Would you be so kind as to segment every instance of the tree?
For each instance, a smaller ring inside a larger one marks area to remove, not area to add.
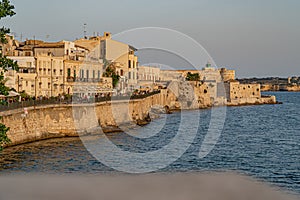
[[[191,74],[193,73],[189,72],[187,74],[186,80],[189,81],[200,81],[200,78],[199,73]]]
[[[120,77],[117,73],[116,75],[116,68],[113,63],[109,64],[108,65],[106,68],[106,70],[103,74],[104,77],[111,77],[112,79],[114,89],[117,85],[119,81]]]
[[[16,62],[10,59],[0,53],[0,95],[8,95],[10,88],[9,88],[5,86],[5,82],[4,73],[9,69],[18,70],[18,66]],[[0,20],[5,17],[15,15],[14,8],[14,6],[10,4],[10,0],[3,0],[1,1],[0,2]],[[7,131],[8,133],[9,128],[5,126],[6,125],[0,123],[0,150],[2,150],[3,145],[4,145],[10,142],[10,140],[7,136]],[[1,28],[0,29],[0,43],[3,44],[7,43],[6,35],[10,33],[10,29],[3,27]]]

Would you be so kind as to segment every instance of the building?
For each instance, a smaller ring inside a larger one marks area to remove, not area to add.
[[[136,49],[129,45],[112,39],[110,33],[104,33],[104,37],[100,44],[100,57],[104,62],[105,65],[113,64],[116,70],[116,74],[120,76],[119,90],[122,92],[131,91],[137,86],[138,69],[138,59],[135,53]]]
[[[63,65],[64,58],[62,57],[55,57],[50,54],[51,55],[43,55],[39,54],[36,58],[37,68],[37,83],[36,96],[44,96],[48,97],[57,96],[62,94],[65,92],[64,87],[64,63]]]
[[[225,82],[233,80],[235,80],[235,70],[229,70],[225,68],[221,68],[219,71],[222,78],[222,81]]]
[[[81,61],[65,60],[64,64],[65,68],[65,78],[66,94],[76,94],[81,97],[88,96],[93,96],[102,94],[107,93],[112,93],[113,89],[112,84],[112,78],[108,77],[103,77],[103,65],[102,63],[87,61]]]
[[[137,50],[133,47],[128,45],[111,39],[111,33],[104,33],[104,35],[81,39],[74,41],[46,42],[38,40],[29,40],[19,43],[11,37],[6,35],[8,43],[0,46],[0,51],[6,55],[12,56],[17,60],[20,65],[20,72],[11,71],[5,73],[9,78],[7,82],[7,86],[14,88],[18,91],[24,91],[32,96],[47,96],[45,97],[58,96],[64,94],[72,94],[76,93],[82,96],[90,95],[94,95],[113,92],[112,82],[112,78],[102,76],[108,66],[112,65],[116,68],[116,72],[120,77],[118,89],[122,92],[132,91],[139,86],[137,85],[138,73],[138,59],[134,52]]]
[[[91,96],[98,95],[106,93],[113,93],[112,78],[108,77],[108,78],[102,76],[105,71],[105,66],[101,58],[100,53],[100,47],[101,41],[107,37],[96,36],[98,37],[90,37],[89,39],[85,39],[76,40],[75,44],[84,48],[89,51],[85,58],[82,62],[74,61],[65,61],[66,69],[66,77],[72,77],[72,72],[74,77],[75,77],[73,83],[69,78],[67,79],[68,93],[70,88],[69,86],[73,86],[74,93],[79,94],[79,96]],[[71,65],[73,64],[73,69]],[[76,76],[76,72],[78,73]]]
[[[112,92],[112,81],[108,79],[103,80],[102,75],[104,71],[104,66],[102,61],[100,58],[100,42],[92,40],[80,40],[82,41],[73,42],[63,41],[56,43],[43,43],[34,47],[34,54],[39,58],[52,57],[51,62],[47,61],[46,65],[52,62],[52,73],[39,73],[38,77],[43,80],[39,81],[42,86],[40,88],[44,91],[42,95],[57,96],[64,93],[71,95],[75,93],[81,96],[90,96],[106,92]],[[56,59],[59,59],[59,68],[55,67]],[[49,70],[49,65],[46,70]]]
[[[8,58],[13,59],[11,60],[17,61],[19,67],[19,71],[17,72],[13,70],[9,69],[5,74],[5,75],[7,79],[6,86],[12,88],[14,88],[17,92],[21,92],[24,91],[31,96],[35,96],[36,94],[36,82],[37,78],[36,69],[36,65],[35,58],[31,56],[27,57],[21,56],[14,57],[16,56],[9,56]]]
[[[159,82],[160,80],[160,72],[161,72],[160,68],[156,67],[148,66],[139,66],[138,69],[138,79],[139,83],[146,82],[153,82],[151,83]]]
[[[261,85],[259,84],[240,84],[238,81],[234,80],[235,81],[230,81],[226,83],[225,82],[225,86],[227,98],[228,102],[236,100],[251,99],[260,99],[261,97],[261,89],[260,91]]]
[[[67,60],[84,60],[88,53],[88,50],[85,48],[77,45],[76,46],[74,42],[68,41],[59,41],[61,42],[48,43],[44,42],[33,46],[33,51],[35,56],[42,55],[50,55],[50,54],[54,57],[62,57]]]
[[[17,52],[16,50],[19,46],[19,42],[16,40],[15,40],[13,36],[9,35],[5,35],[5,38],[7,42],[5,43],[0,43],[0,52],[2,55],[9,56],[17,56]]]
[[[15,50],[17,51],[16,56],[34,56],[34,47],[36,46],[44,43],[44,41],[38,40],[27,40],[25,41],[20,43],[19,47]]]
[[[174,81],[183,80],[185,76],[183,72],[182,74],[182,71],[178,70],[161,70],[160,73],[159,80],[165,82]]]
[[[160,74],[160,80],[163,81],[168,81],[185,80],[186,78],[188,73],[195,74],[199,74],[200,81],[204,82],[208,87],[209,93],[213,99],[217,99],[218,95],[218,87],[222,81],[222,78],[220,72],[217,68],[211,67],[211,63],[208,63],[204,69],[200,70],[162,70]]]

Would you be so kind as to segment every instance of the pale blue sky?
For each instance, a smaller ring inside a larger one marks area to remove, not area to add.
[[[269,76],[281,76],[300,75],[300,0],[184,0],[153,0],[149,1],[141,0],[109,0],[103,1],[95,0],[10,0],[16,7],[17,16],[1,20],[0,24],[10,27],[12,31],[16,33],[19,39],[22,32],[23,39],[30,38],[34,35],[39,39],[55,41],[64,39],[73,40],[83,36],[83,24],[87,22],[87,30],[89,35],[98,32],[110,31],[114,34],[130,29],[139,27],[150,26],[169,28],[182,32],[193,38],[206,48],[219,66],[228,66],[237,70],[238,77]]]

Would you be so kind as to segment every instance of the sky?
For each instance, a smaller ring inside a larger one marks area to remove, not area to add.
[[[87,35],[92,35],[98,31],[101,35],[105,31],[115,34],[134,28],[147,27],[159,27],[172,29],[183,33],[194,39],[205,48],[218,66],[223,66],[237,70],[237,78],[254,77],[277,76],[281,77],[294,76],[300,76],[300,0],[294,0],[166,0],[90,0],[11,0],[17,14],[11,18],[5,18],[0,21],[0,26],[8,26],[18,39],[33,39],[33,38],[51,41],[72,40],[83,37],[84,33],[83,23],[86,24]]]

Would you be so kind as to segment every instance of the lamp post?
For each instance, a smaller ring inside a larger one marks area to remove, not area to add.
[[[19,75],[17,75],[17,91],[19,94],[19,84],[20,86],[19,81]]]
[[[37,99],[37,80],[38,78],[36,74],[35,79],[35,99]]]
[[[50,66],[51,72],[50,73],[50,77],[51,75],[50,80],[50,97],[54,96],[53,95],[52,93],[53,89],[53,73],[52,75],[53,67],[53,60],[51,57]]]
[[[17,88],[18,93],[20,93],[20,86],[22,86],[23,77],[22,79],[22,77],[20,78],[19,74],[18,76],[17,74],[17,85],[18,83]],[[20,82],[21,79],[21,83]]]

